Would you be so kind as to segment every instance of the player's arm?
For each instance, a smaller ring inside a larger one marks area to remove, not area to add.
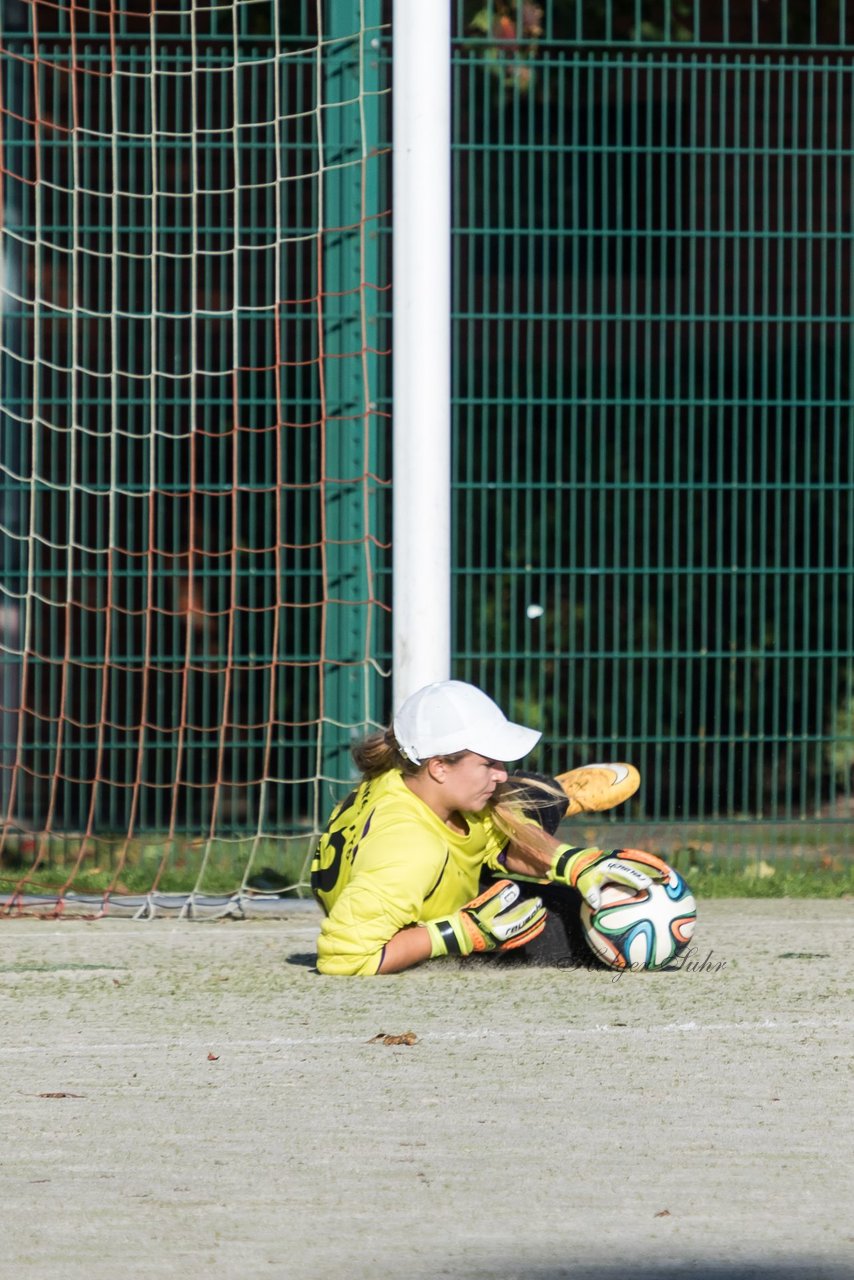
[[[540,828],[537,828],[537,844],[529,848],[512,841],[506,845],[500,859],[502,865],[510,875],[522,876],[532,879],[548,879],[549,869],[562,842]]]
[[[517,885],[505,880],[497,882],[458,911],[426,923],[404,927],[392,936],[383,948],[377,974],[389,974],[402,971],[436,957],[445,956],[465,957],[475,953],[513,949],[524,945],[539,935],[545,926],[546,912],[539,898],[522,899]]]
[[[523,946],[541,934],[546,922],[546,912],[539,898],[522,899],[518,885],[501,879],[456,912],[401,931],[387,944],[379,972],[391,973],[426,960],[443,956],[462,957],[498,950],[505,951]]]
[[[421,925],[412,925],[399,930],[383,947],[381,959],[377,970],[377,974],[388,974],[400,972],[422,963],[431,958],[432,954],[431,938],[426,927]]]

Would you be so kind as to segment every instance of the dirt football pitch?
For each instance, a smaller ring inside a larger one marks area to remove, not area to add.
[[[385,979],[328,979],[314,971],[315,908],[294,902],[281,918],[239,921],[5,919],[0,925],[2,1016],[2,1280],[127,1280],[131,1278],[341,1280],[403,1277],[407,1280],[619,1280],[742,1280],[850,1280],[854,1275],[852,1032],[854,901],[738,900],[701,903],[695,953],[680,969],[617,978],[611,972],[441,962]]]

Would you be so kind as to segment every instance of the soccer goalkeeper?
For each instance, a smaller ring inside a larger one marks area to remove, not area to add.
[[[520,760],[536,745],[541,733],[510,721],[483,691],[460,681],[445,681],[426,686],[407,699],[386,731],[372,735],[352,749],[363,780],[332,814],[312,862],[311,887],[325,914],[318,942],[318,969],[325,974],[364,975],[395,973],[436,957],[516,951],[536,961],[555,962],[569,958],[571,921],[577,917],[580,893],[595,907],[605,882],[645,888],[666,869],[658,859],[639,851],[574,848],[554,835],[568,801],[556,781],[526,778],[523,784],[508,783],[507,762]]]

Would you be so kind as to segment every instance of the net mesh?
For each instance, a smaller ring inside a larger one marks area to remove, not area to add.
[[[381,702],[387,608],[385,248],[387,221],[383,28],[372,0],[328,6],[245,3],[111,6],[92,4],[8,4],[0,20],[0,190],[3,204],[0,443],[2,886],[4,896],[144,893],[226,894],[280,890],[303,880],[312,833],[349,776],[347,748]]]

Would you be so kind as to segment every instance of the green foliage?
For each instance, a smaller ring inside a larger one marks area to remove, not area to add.
[[[615,40],[633,42],[686,42],[694,37],[691,0],[644,0],[639,6],[636,0],[553,0],[546,10],[542,5],[508,0],[491,0],[486,5],[480,0],[466,0],[463,18],[465,32],[471,41],[478,41],[481,54],[505,89],[527,94],[534,82],[534,72],[530,64],[551,39],[587,41]]]
[[[668,856],[668,860],[688,882],[699,903],[705,898],[838,898],[854,896],[854,860],[830,857],[812,858],[785,855],[780,858],[769,852],[768,857],[757,857],[745,862],[739,858],[701,851],[688,847]]]
[[[467,21],[467,31],[485,42],[479,46],[479,53],[500,85],[502,98],[509,92],[525,94],[532,88],[533,72],[530,64],[539,52],[539,38],[542,34],[543,9],[539,5],[527,3],[521,5],[509,0],[508,3],[489,4],[474,11]]]

